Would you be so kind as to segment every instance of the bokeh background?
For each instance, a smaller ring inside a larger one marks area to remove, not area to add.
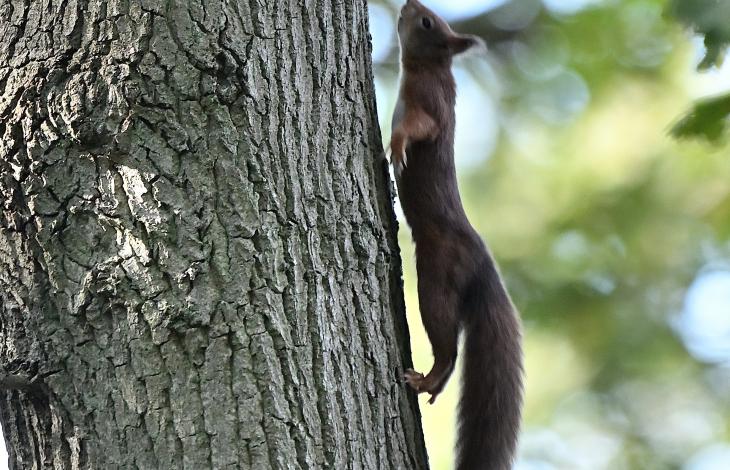
[[[454,70],[458,85],[456,155],[461,192],[470,220],[489,243],[524,320],[527,379],[524,427],[516,470],[586,469],[642,469],[730,470],[730,147],[722,130],[728,120],[696,120],[688,133],[699,137],[676,139],[669,132],[699,100],[730,93],[730,59],[722,65],[723,50],[690,28],[702,23],[711,34],[730,27],[730,2],[724,0],[461,0],[422,0],[460,31],[480,35],[488,42],[489,52],[458,59]],[[370,1],[370,15],[379,115],[386,145],[398,86],[398,53],[395,23],[401,2]],[[452,469],[458,380],[453,380],[433,407],[421,399],[425,435],[433,470]],[[409,230],[401,216],[400,240],[403,253],[408,317],[416,369],[426,372],[433,361],[418,311],[415,264]]]

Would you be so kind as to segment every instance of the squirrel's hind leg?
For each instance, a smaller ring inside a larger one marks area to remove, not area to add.
[[[458,338],[459,329],[456,311],[456,296],[449,292],[444,280],[423,279],[419,272],[418,288],[420,309],[422,320],[432,346],[434,358],[434,363],[429,373],[424,375],[410,369],[406,371],[405,378],[407,383],[419,393],[426,392],[432,395],[428,403],[433,403],[438,395],[442,390],[453,372],[457,356]]]

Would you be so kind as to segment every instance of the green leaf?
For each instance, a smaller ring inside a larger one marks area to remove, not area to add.
[[[678,138],[695,137],[704,137],[713,142],[719,141],[722,137],[727,128],[730,115],[730,94],[703,100],[696,103],[691,111],[676,124],[675,124],[671,130],[672,135]]]
[[[698,34],[703,35],[706,48],[706,56],[699,65],[699,69],[706,69],[714,65],[720,65],[726,48],[730,43],[730,0],[671,0],[668,7],[668,12],[682,23],[691,28]]]

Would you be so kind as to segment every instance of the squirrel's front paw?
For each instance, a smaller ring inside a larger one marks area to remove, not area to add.
[[[407,157],[405,152],[397,152],[393,150],[392,144],[388,149],[387,156],[393,166],[396,177],[400,177],[404,168],[407,166]]]

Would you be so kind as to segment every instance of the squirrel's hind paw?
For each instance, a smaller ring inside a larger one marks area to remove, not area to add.
[[[405,370],[404,376],[405,382],[418,393],[429,393],[431,396],[428,401],[429,404],[433,404],[441,391],[441,387],[435,387],[432,382],[431,378],[409,368]]]
[[[424,375],[410,368],[405,370],[404,376],[405,382],[418,392],[422,392],[421,385],[424,379]]]

